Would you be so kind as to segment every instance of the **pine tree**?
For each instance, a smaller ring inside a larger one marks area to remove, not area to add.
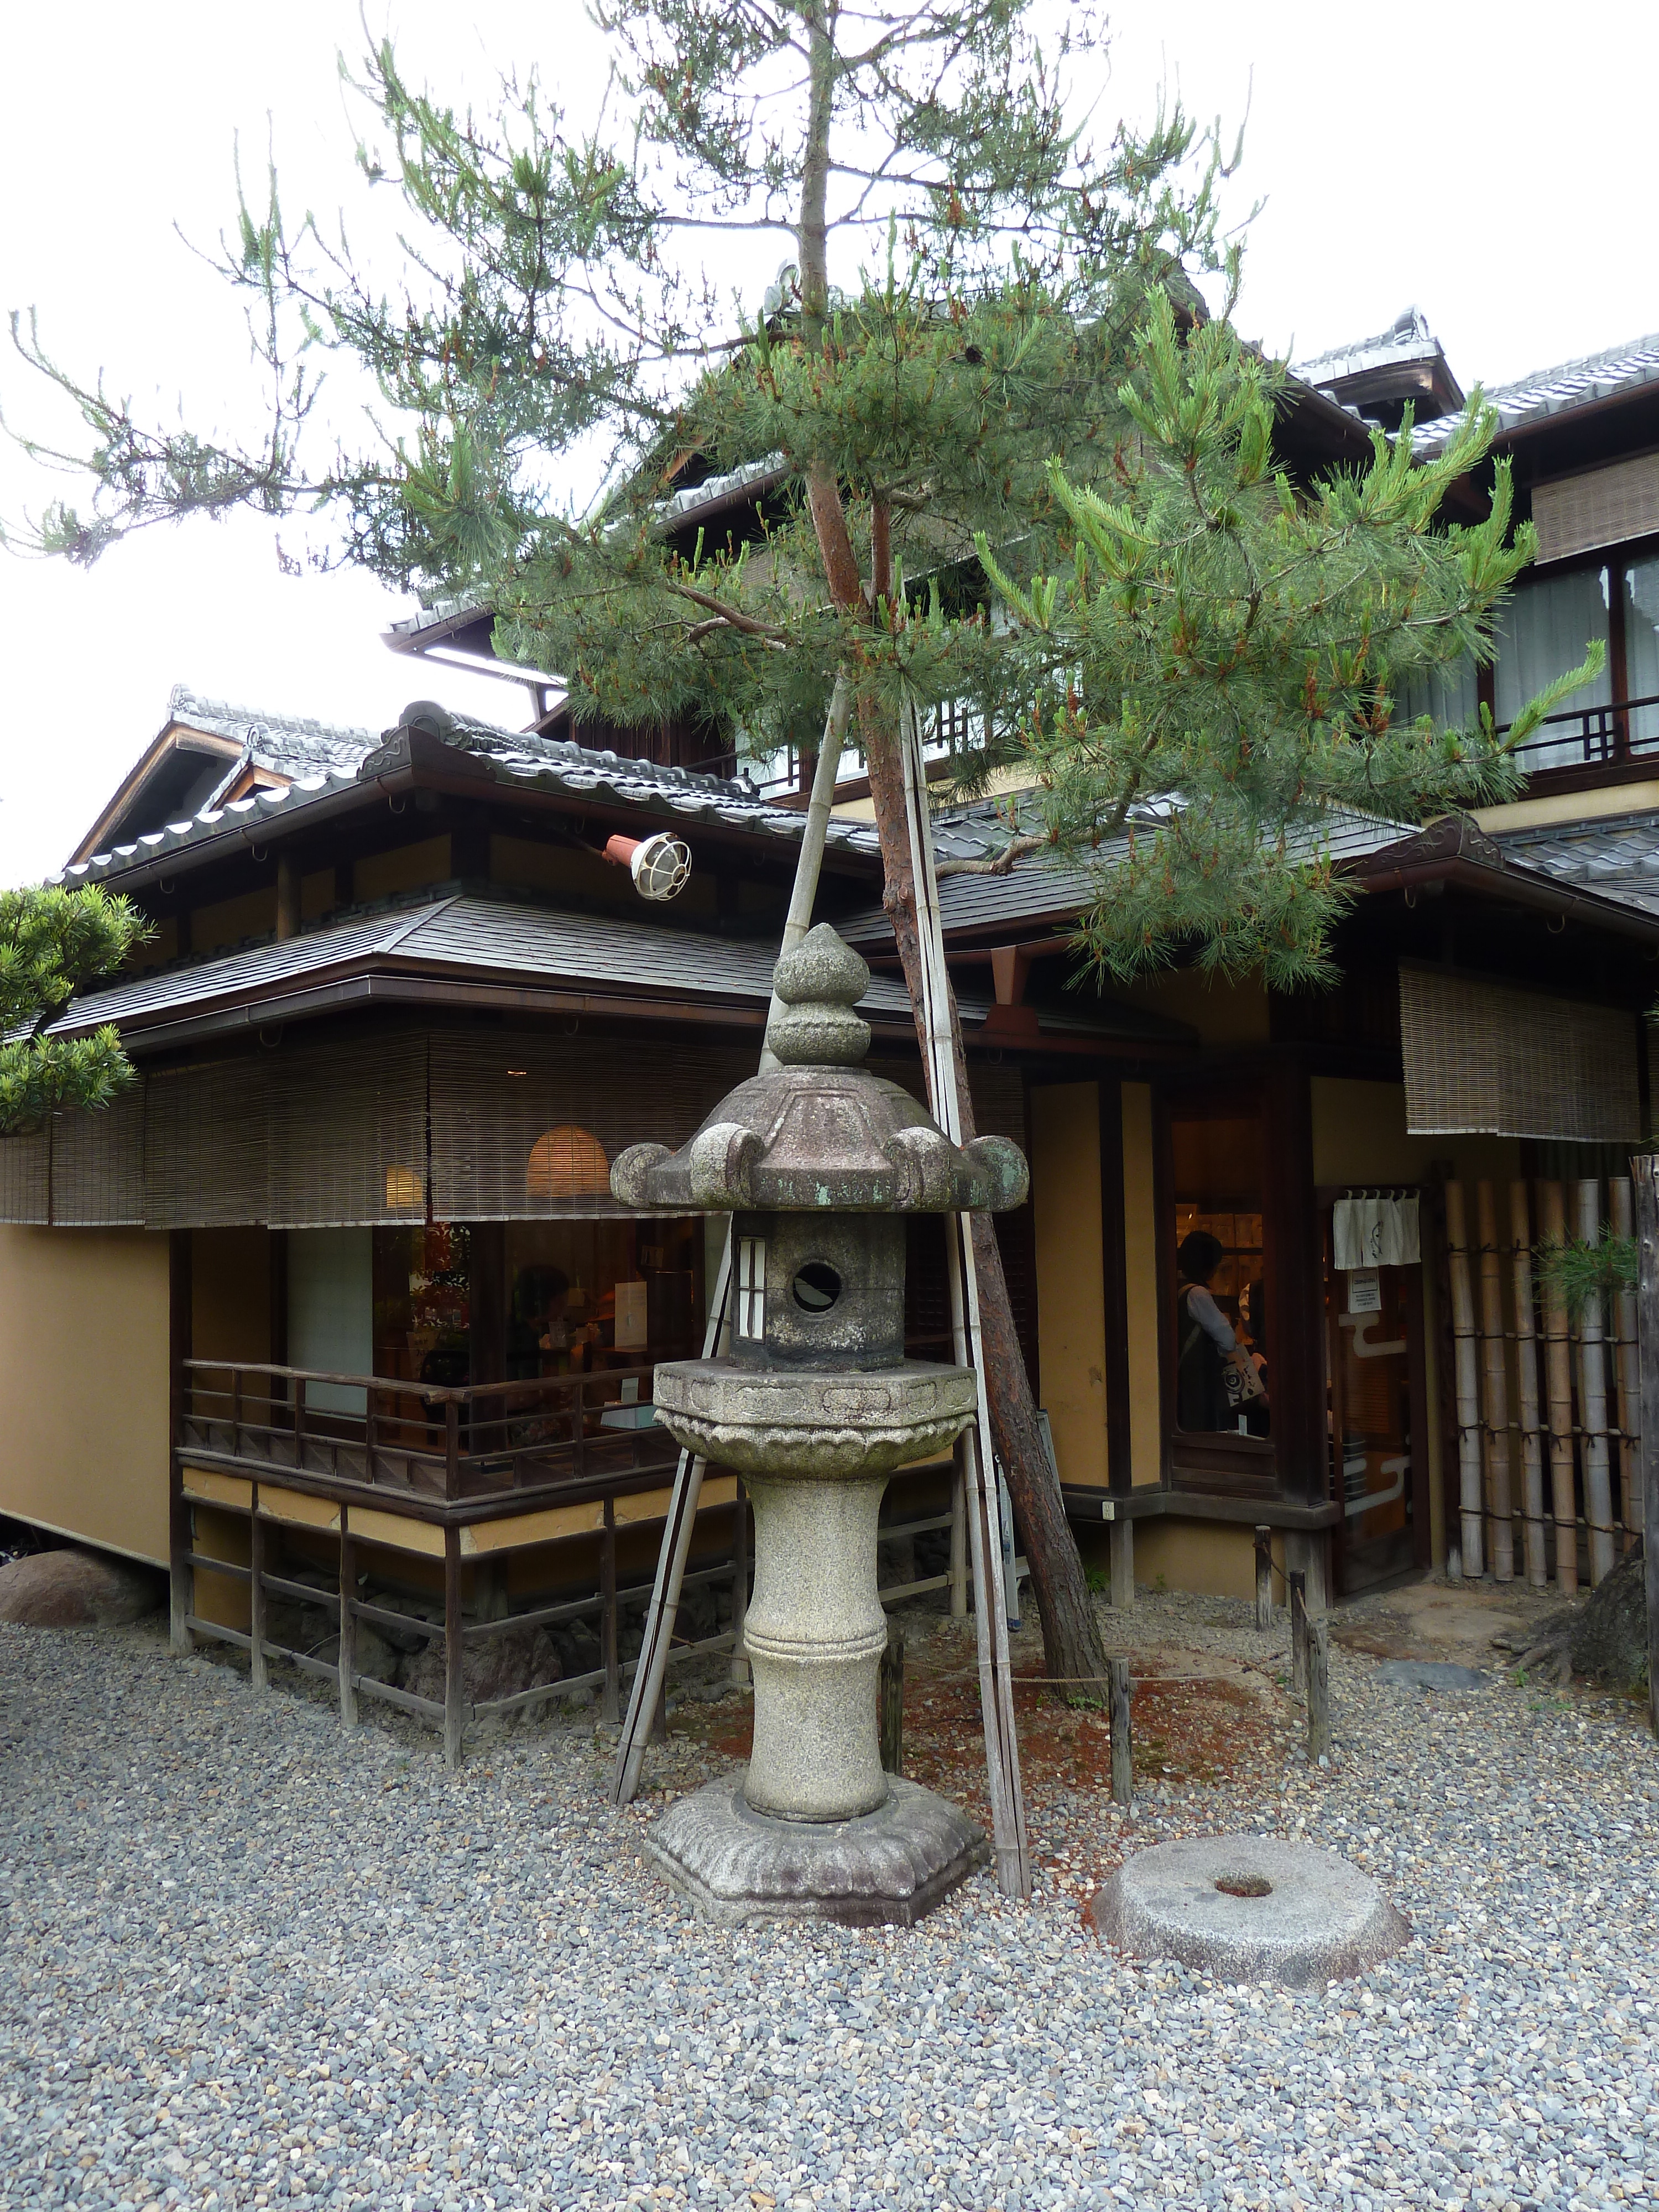
[[[364,173],[399,191],[412,228],[404,295],[393,300],[311,223],[286,227],[274,182],[262,214],[242,206],[225,274],[249,296],[257,362],[275,398],[265,440],[253,449],[150,428],[123,402],[58,368],[15,322],[19,344],[79,405],[94,448],[93,507],[48,508],[40,542],[76,560],[154,522],[245,505],[321,514],[328,550],[422,591],[487,596],[504,654],[561,674],[580,720],[707,717],[756,753],[814,750],[837,676],[850,681],[885,866],[885,902],[913,997],[920,1004],[918,943],[896,732],[906,707],[977,702],[981,735],[954,767],[964,793],[1010,756],[1030,760],[1040,796],[1012,817],[998,870],[1048,847],[1100,855],[1103,879],[1085,947],[1119,973],[1180,951],[1289,981],[1319,975],[1340,891],[1318,854],[1319,802],[1360,797],[1406,815],[1506,788],[1507,761],[1488,727],[1455,734],[1391,719],[1398,676],[1486,646],[1491,611],[1528,544],[1434,526],[1450,462],[1474,466],[1489,434],[1478,412],[1437,470],[1413,472],[1403,447],[1305,500],[1273,471],[1273,373],[1206,312],[1194,273],[1235,296],[1239,261],[1219,232],[1220,149],[1174,112],[1097,147],[1072,119],[1071,83],[1100,45],[1101,18],[1079,4],[1045,56],[1024,0],[893,0],[859,11],[827,0],[597,0],[616,57],[618,136],[572,130],[533,82],[506,82],[496,115],[483,122],[412,88],[388,45],[373,53],[363,85],[386,146],[358,149]],[[1027,1542],[1051,1677],[1087,1687],[1104,1672],[1097,1628],[1021,1361],[989,1222],[976,1224],[994,1425]],[[670,544],[663,504],[689,459],[709,471],[774,461],[782,481],[762,542]],[[307,471],[319,346],[374,377],[394,434]],[[763,303],[736,313],[700,273],[708,240],[772,234],[784,263]],[[562,507],[557,460],[601,453],[608,491],[579,520]]]
[[[149,933],[147,925],[126,901],[91,886],[75,890],[27,888],[0,892],[0,1138],[31,1132],[63,1109],[100,1109],[131,1083],[134,1075],[113,1026],[103,1026],[88,1036],[59,1040],[40,1033],[46,1022],[65,1005],[76,990],[119,966],[130,950]]]

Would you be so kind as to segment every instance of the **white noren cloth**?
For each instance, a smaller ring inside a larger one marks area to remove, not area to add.
[[[1420,1255],[1418,1197],[1401,1198],[1364,1197],[1337,1200],[1334,1208],[1334,1263],[1339,1270],[1419,1263]]]

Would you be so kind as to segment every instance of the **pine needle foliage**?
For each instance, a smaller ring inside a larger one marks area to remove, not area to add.
[[[96,885],[71,890],[54,886],[0,891],[0,1138],[38,1129],[52,1114],[72,1107],[92,1111],[105,1106],[134,1079],[115,1028],[106,1025],[85,1038],[63,1039],[38,1035],[42,1024],[64,1006],[78,988],[118,967],[131,949],[149,935],[149,925],[125,898],[109,896]]]
[[[1536,1273],[1545,1290],[1563,1300],[1575,1324],[1594,1306],[1605,1316],[1618,1296],[1633,1294],[1638,1285],[1638,1254],[1637,1239],[1616,1236],[1610,1227],[1604,1226],[1598,1239],[1564,1238],[1544,1243],[1536,1255]]]

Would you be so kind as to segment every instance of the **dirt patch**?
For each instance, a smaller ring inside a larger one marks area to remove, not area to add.
[[[1287,1724],[1279,1692],[1267,1677],[1195,1655],[1164,1649],[1133,1658],[1132,1726],[1136,1786],[1212,1784],[1267,1771],[1279,1765]],[[902,1769],[908,1777],[963,1805],[988,1826],[978,1677],[969,1630],[964,1637],[945,1631],[918,1640],[906,1650]],[[1043,1678],[1040,1650],[1015,1654],[1014,1675],[1022,1779],[1029,1800],[1053,1790],[1110,1799],[1110,1738],[1105,1711],[1064,1705]],[[752,1725],[750,1709],[729,1702],[706,1711],[676,1713],[673,1733],[685,1732],[720,1759],[742,1761],[750,1756]]]

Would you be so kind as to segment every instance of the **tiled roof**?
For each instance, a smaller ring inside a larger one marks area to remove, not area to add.
[[[1606,820],[1511,830],[1496,836],[1506,860],[1548,875],[1580,890],[1595,892],[1659,916],[1659,814],[1649,811]]]
[[[1035,927],[1062,927],[1097,901],[1113,866],[1128,857],[1127,835],[1103,843],[1088,866],[1038,853],[1024,857],[1004,875],[970,873],[944,876],[939,885],[940,908],[947,934],[963,936],[999,927],[1028,933]],[[1323,850],[1335,861],[1351,861],[1385,848],[1413,834],[1412,826],[1346,811],[1332,811],[1318,827],[1298,833],[1310,859]],[[891,940],[891,923],[882,908],[874,904],[837,926],[850,942],[866,947]],[[974,810],[972,815],[955,819],[959,833],[982,819],[988,810]]]
[[[1498,414],[1499,436],[1659,380],[1659,333],[1651,333],[1583,359],[1533,374],[1511,385],[1489,389],[1484,396]],[[1462,412],[1427,424],[1413,434],[1413,448],[1425,453],[1438,450],[1464,422]]]
[[[692,830],[702,823],[790,842],[799,840],[805,812],[769,804],[745,779],[713,776],[583,746],[571,740],[510,731],[454,714],[443,744],[489,763],[498,785],[557,790],[575,799],[637,809],[661,827]],[[173,695],[173,719],[244,744],[252,763],[293,779],[288,788],[266,790],[156,828],[65,868],[56,879],[70,884],[116,879],[125,871],[201,845],[221,835],[258,832],[311,804],[350,789],[386,735],[270,715],[198,698],[181,690]],[[879,852],[878,834],[871,822],[835,817],[828,826],[829,844],[874,858]],[[964,823],[939,830],[941,851],[974,857],[994,849],[1000,833]]]
[[[1291,363],[1290,371],[1297,380],[1317,389],[1378,368],[1411,362],[1431,360],[1443,350],[1424,316],[1415,307],[1406,309],[1389,330],[1370,337],[1341,344],[1319,356]]]
[[[725,938],[616,916],[559,911],[520,902],[459,895],[308,932],[298,937],[118,982],[75,1001],[51,1026],[52,1034],[77,1035],[112,1022],[135,1042],[149,1030],[176,1036],[181,1024],[223,1025],[240,1018],[268,1023],[321,1011],[317,994],[327,986],[378,975],[506,981],[519,989],[599,988],[641,1000],[665,997],[755,1006],[769,1000],[775,949],[770,943]],[[1097,1015],[1064,1012],[1043,1018],[1045,1028],[1082,1036],[1161,1035],[1170,1025],[1114,1006]],[[914,1012],[902,979],[878,974],[860,1002],[868,1015],[910,1026]],[[964,996],[958,1002],[970,1034],[988,1011],[983,997]]]

